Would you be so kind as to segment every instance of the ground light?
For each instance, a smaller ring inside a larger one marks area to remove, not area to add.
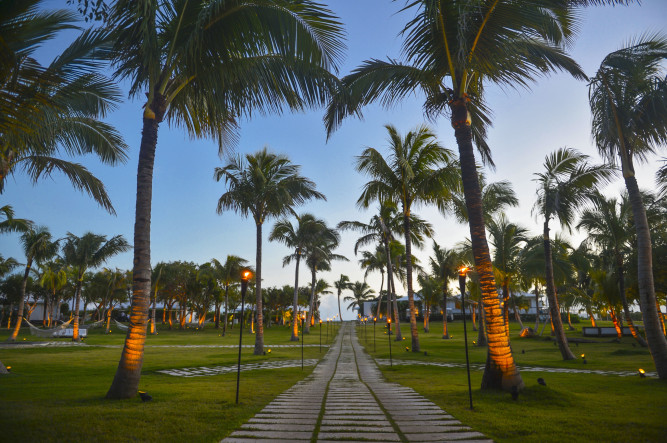
[[[587,364],[587,360],[586,359],[585,354],[581,354],[581,357],[583,361],[583,364]]]
[[[467,335],[466,317],[465,306],[465,285],[466,281],[467,273],[470,269],[464,266],[459,269],[459,283],[461,295],[461,299],[463,315],[464,335],[464,343],[465,347],[466,363],[468,383],[469,397],[470,409],[473,410],[472,392],[471,388],[470,369],[468,350]]]
[[[646,377],[645,370],[641,368],[639,368],[638,371],[640,378],[644,378]],[[9,369],[9,368],[10,367],[6,368]]]
[[[241,318],[239,334],[239,349],[238,353],[237,374],[236,399],[236,404],[240,403],[239,402],[240,372],[241,358],[242,342],[242,338],[244,318],[244,303],[246,292],[247,292],[248,282],[252,276],[252,273],[248,270],[243,270],[241,273],[241,299]]]

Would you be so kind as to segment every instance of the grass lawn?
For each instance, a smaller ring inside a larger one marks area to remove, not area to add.
[[[117,367],[125,334],[114,328],[113,334],[105,335],[99,330],[92,330],[84,341],[90,345],[109,345],[118,347],[50,347],[26,349],[0,349],[0,361],[11,368],[11,374],[0,377],[0,441],[17,442],[58,441],[172,441],[207,442],[218,441],[245,422],[276,396],[312,372],[312,367],[246,371],[241,373],[240,404],[235,405],[236,373],[186,378],[160,374],[157,370],[204,366],[236,366],[239,348],[192,347],[171,347],[167,345],[238,345],[238,327],[223,337],[212,327],[202,330],[170,331],[160,329],[158,336],[148,336],[140,385],[140,389],[148,392],[154,400],[143,403],[139,398],[117,401],[104,400]],[[242,348],[242,363],[283,360],[296,360],[301,358],[300,342],[290,342],[290,329],[281,327],[265,328],[265,349],[271,349],[271,353],[264,356],[254,356],[252,348]],[[327,347],[304,347],[304,359],[319,358],[325,354]],[[31,336],[27,328],[21,330],[19,341],[56,341]],[[319,332],[316,328],[306,339],[305,344],[319,344]],[[244,344],[254,344],[254,335],[243,333]],[[10,333],[4,328],[0,333],[0,341],[4,341]],[[279,344],[298,345],[292,348],[271,348]],[[67,342],[72,339],[56,339]]]
[[[465,369],[417,365],[396,365],[392,368],[381,366],[382,371],[388,380],[411,387],[440,406],[461,421],[495,440],[504,442],[593,441],[612,442],[642,441],[661,442],[667,441],[667,423],[664,412],[667,408],[667,383],[653,378],[642,379],[638,376],[599,375],[584,373],[557,373],[542,371],[523,371],[522,375],[526,388],[515,402],[508,393],[480,391],[482,371],[476,370],[471,371],[474,410],[469,409],[467,378]],[[517,364],[524,367],[607,370],[612,371],[635,371],[640,367],[650,372],[655,370],[648,350],[633,345],[633,338],[623,338],[619,343],[611,341],[613,337],[596,339],[594,343],[570,344],[575,355],[586,354],[586,365],[581,357],[573,361],[563,361],[547,330],[544,337],[526,339],[518,337],[519,326],[511,323],[511,342]],[[420,347],[428,354],[407,352],[404,346],[410,346],[409,324],[403,324],[401,330],[406,340],[401,343],[392,342],[393,360],[418,360],[428,362],[465,363],[462,321],[449,324],[449,331],[454,339],[442,340],[442,323],[431,323],[431,333],[423,333],[420,325]],[[389,341],[378,321],[375,333],[376,342],[374,351],[372,322],[366,326],[366,335],[361,327],[357,330],[360,341],[372,356],[382,359],[389,359]],[[468,323],[468,339],[471,364],[485,364],[487,348],[474,346],[471,341],[477,338],[477,333],[471,331]],[[567,331],[568,337],[581,338],[581,323],[576,325],[577,331]],[[546,386],[539,385],[536,380],[541,377],[546,381]]]

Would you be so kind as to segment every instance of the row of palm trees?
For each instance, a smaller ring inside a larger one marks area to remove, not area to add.
[[[404,28],[404,61],[370,59],[340,81],[335,75],[344,46],[342,25],[326,7],[313,1],[227,2],[146,2],[120,0],[109,6],[102,31],[84,31],[76,43],[49,67],[42,67],[30,57],[33,50],[60,30],[75,26],[73,17],[61,11],[48,14],[39,12],[39,0],[3,3],[2,19],[9,44],[2,47],[3,109],[1,114],[3,180],[21,158],[33,180],[58,168],[111,211],[100,184],[84,173],[64,166],[53,156],[61,147],[73,153],[95,151],[106,162],[122,161],[125,147],[119,137],[97,120],[120,97],[112,83],[97,72],[102,59],[111,61],[114,78],[129,80],[131,96],[145,101],[137,178],[137,200],[135,220],[133,286],[130,328],[108,399],[136,396],[142,363],[151,292],[150,223],[153,169],[159,126],[164,121],[183,126],[192,137],[213,137],[223,151],[233,139],[240,120],[253,114],[297,110],[329,104],[324,121],[329,134],[349,115],[361,115],[363,106],[378,100],[389,106],[418,90],[425,98],[424,111],[433,121],[443,113],[450,117],[459,150],[458,160],[476,270],[480,277],[490,350],[482,384],[483,388],[519,389],[524,385],[514,363],[499,303],[486,234],[482,194],[473,149],[475,143],[485,164],[493,165],[490,148],[484,136],[491,119],[483,88],[490,83],[513,87],[529,85],[538,75],[563,70],[582,80],[587,76],[565,51],[576,35],[575,21],[577,7],[625,1],[560,0],[544,4],[502,1],[417,0],[404,8],[415,13]],[[603,154],[620,161],[633,206],[639,251],[640,298],[650,349],[660,376],[667,377],[667,341],[657,328],[654,286],[651,273],[650,236],[634,176],[633,160],[640,160],[665,141],[664,80],[657,74],[667,46],[661,37],[647,38],[606,58],[590,85],[596,141]],[[401,205],[407,259],[408,295],[413,305],[410,233],[413,196],[405,195]],[[365,205],[385,197],[386,189],[376,184],[368,186],[360,202]],[[219,179],[235,176],[234,168],[216,173]],[[68,119],[73,115],[90,123],[82,126]],[[77,99],[73,91],[84,91],[86,99]],[[259,235],[264,218],[257,213]],[[221,200],[219,209],[234,208]],[[413,350],[420,347],[413,331]],[[78,72],[83,78],[70,87]],[[61,95],[58,85],[71,88]],[[62,101],[72,98],[74,103],[63,106]],[[417,330],[411,313],[411,329]]]

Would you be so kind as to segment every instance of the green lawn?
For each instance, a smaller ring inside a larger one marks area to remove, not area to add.
[[[26,349],[0,349],[0,361],[12,367],[10,375],[0,376],[0,441],[23,442],[52,441],[172,441],[207,442],[218,441],[240,426],[280,393],[311,373],[313,367],[247,371],[241,373],[240,405],[235,404],[236,374],[184,378],[157,373],[157,370],[190,367],[236,365],[239,348],[216,348],[150,347],[150,345],[238,345],[238,328],[223,338],[213,327],[201,331],[189,329],[185,331],[160,330],[158,336],[148,336],[140,387],[154,398],[145,404],[138,398],[120,401],[108,401],[103,398],[110,385],[120,357],[121,348],[89,347],[53,347]],[[289,341],[290,331],[286,328],[273,327],[265,329],[265,348],[272,351],[265,356],[253,356],[251,348],[243,348],[242,363],[282,360],[296,360],[301,358],[301,348],[270,348],[277,344],[300,344]],[[106,335],[95,329],[85,340],[88,344],[122,346],[125,334],[115,329],[112,334]],[[325,354],[327,348],[304,347],[304,359],[319,358]],[[26,327],[19,337],[20,342],[52,340],[30,336]],[[305,344],[320,344],[317,329],[306,338]],[[244,344],[254,344],[254,336],[244,332]],[[8,330],[1,330],[0,342],[9,336]]]
[[[474,410],[469,409],[467,378],[465,369],[415,365],[396,365],[391,368],[385,366],[381,367],[386,379],[411,387],[440,406],[463,422],[497,441],[520,442],[575,441],[587,442],[594,441],[612,442],[643,441],[659,442],[667,440],[667,424],[664,413],[667,408],[667,383],[654,378],[626,377],[580,373],[521,372],[526,388],[515,402],[508,393],[480,391],[482,371],[471,371]],[[512,323],[511,342],[518,366],[619,371],[635,371],[640,367],[650,372],[655,370],[648,350],[633,345],[633,338],[624,338],[618,343],[612,341],[613,337],[594,339],[595,343],[571,344],[574,353],[579,356],[585,353],[587,364],[580,358],[573,361],[563,361],[547,330],[544,337],[526,339],[518,337],[519,327]],[[403,324],[401,330],[406,340],[401,343],[392,342],[392,353],[395,360],[418,360],[428,362],[448,362],[465,363],[465,357],[462,322],[449,323],[453,340],[442,340],[442,323],[432,323],[430,333],[423,333],[420,325],[420,347],[428,354],[408,352],[404,348],[410,345],[409,325]],[[370,322],[364,335],[363,327],[358,330],[359,339],[372,356],[383,359],[389,359],[389,339],[378,322],[375,336],[377,353],[373,351],[373,330]],[[468,325],[471,364],[485,364],[486,348],[472,345],[472,340],[478,338]],[[568,337],[581,338],[581,323],[576,325],[577,331],[568,331]],[[546,386],[539,385],[536,380],[541,377],[546,381]]]

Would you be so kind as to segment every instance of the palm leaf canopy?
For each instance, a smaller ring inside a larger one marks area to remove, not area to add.
[[[489,224],[493,216],[498,213],[511,206],[516,207],[519,203],[518,199],[509,181],[503,181],[487,183],[485,175],[480,170],[478,174],[482,197],[482,206],[484,210],[485,224]],[[452,213],[457,221],[461,223],[468,223],[468,209],[466,203],[464,194],[462,189],[452,193],[451,199],[447,203],[446,210]]]
[[[545,217],[547,221],[553,217],[557,217],[563,227],[570,229],[577,209],[583,203],[589,200],[594,190],[612,177],[613,170],[606,165],[589,165],[587,156],[570,148],[561,148],[547,156],[544,163],[545,172],[533,174],[537,177],[533,180],[538,183],[537,198],[533,211]]]
[[[664,146],[667,141],[667,80],[665,76],[664,61],[667,57],[667,36],[655,34],[642,36],[632,41],[624,48],[611,53],[605,57],[589,86],[589,100],[593,116],[592,131],[596,144],[601,155],[613,163],[617,162],[620,154],[624,163],[632,169],[631,159],[636,158],[641,161],[645,161],[648,154],[653,153],[658,146]]]
[[[401,203],[403,215],[410,216],[412,205],[416,203],[435,203],[440,209],[444,207],[452,192],[460,187],[459,175],[453,152],[441,146],[432,131],[427,126],[421,126],[402,137],[393,125],[385,125],[389,135],[389,155],[385,158],[376,148],[368,147],[357,157],[356,166],[357,170],[370,176],[370,180],[364,186],[357,203],[358,207],[368,207],[372,201]]]
[[[100,121],[121,99],[120,90],[106,77],[98,73],[108,53],[107,33],[97,30],[85,30],[58,56],[47,66],[42,66],[31,56],[35,50],[62,30],[75,28],[75,16],[66,11],[39,12],[41,0],[28,0],[24,2],[4,2],[0,7],[0,33],[3,37],[0,54],[0,193],[3,189],[5,179],[19,168],[26,172],[33,182],[56,171],[63,172],[75,187],[88,193],[103,207],[113,213],[113,208],[102,183],[80,165],[56,157],[62,152],[70,156],[94,154],[104,163],[113,165],[127,160],[127,148],[120,135],[114,128]]]
[[[80,237],[68,232],[62,251],[65,260],[68,264],[77,268],[82,271],[88,268],[94,268],[99,266],[113,256],[132,248],[122,235],[115,236],[108,240],[105,235],[95,234],[89,231]]]
[[[233,210],[246,217],[250,214],[257,224],[262,224],[267,217],[278,217],[293,214],[293,207],[302,204],[309,199],[314,198],[326,200],[324,195],[315,190],[315,183],[299,174],[299,166],[294,164],[285,156],[272,153],[265,148],[254,154],[247,154],[244,158],[240,156],[232,158],[229,164],[222,168],[216,168],[214,175],[217,181],[224,180],[228,189],[219,199],[216,211],[220,214],[225,210]]]
[[[199,1],[175,0],[160,2],[149,0],[118,0],[108,19],[114,29],[113,57],[117,78],[130,80],[131,95],[140,97],[147,92],[149,106],[157,95],[163,97],[168,108],[167,117],[174,124],[185,127],[192,136],[212,136],[221,143],[233,137],[239,117],[249,117],[255,113],[281,112],[283,108],[300,110],[325,103],[337,80],[329,71],[335,71],[343,49],[341,25],[330,11],[320,4],[310,0],[219,0]]]
[[[485,162],[492,164],[489,148],[485,141],[486,129],[490,124],[491,116],[484,100],[484,86],[489,83],[511,88],[526,88],[539,76],[557,70],[563,70],[580,79],[587,78],[580,67],[565,53],[564,48],[572,42],[579,19],[573,9],[576,3],[566,0],[540,1],[491,0],[471,1],[441,0],[416,0],[408,3],[402,11],[417,10],[402,32],[404,37],[402,61],[393,60],[383,61],[375,59],[367,61],[349,75],[342,79],[342,87],[328,107],[325,122],[329,133],[335,130],[346,116],[353,114],[361,117],[361,107],[376,101],[388,107],[417,92],[425,96],[424,112],[432,119],[443,113],[447,113],[450,100],[466,98],[473,123],[471,127],[473,138]]]

